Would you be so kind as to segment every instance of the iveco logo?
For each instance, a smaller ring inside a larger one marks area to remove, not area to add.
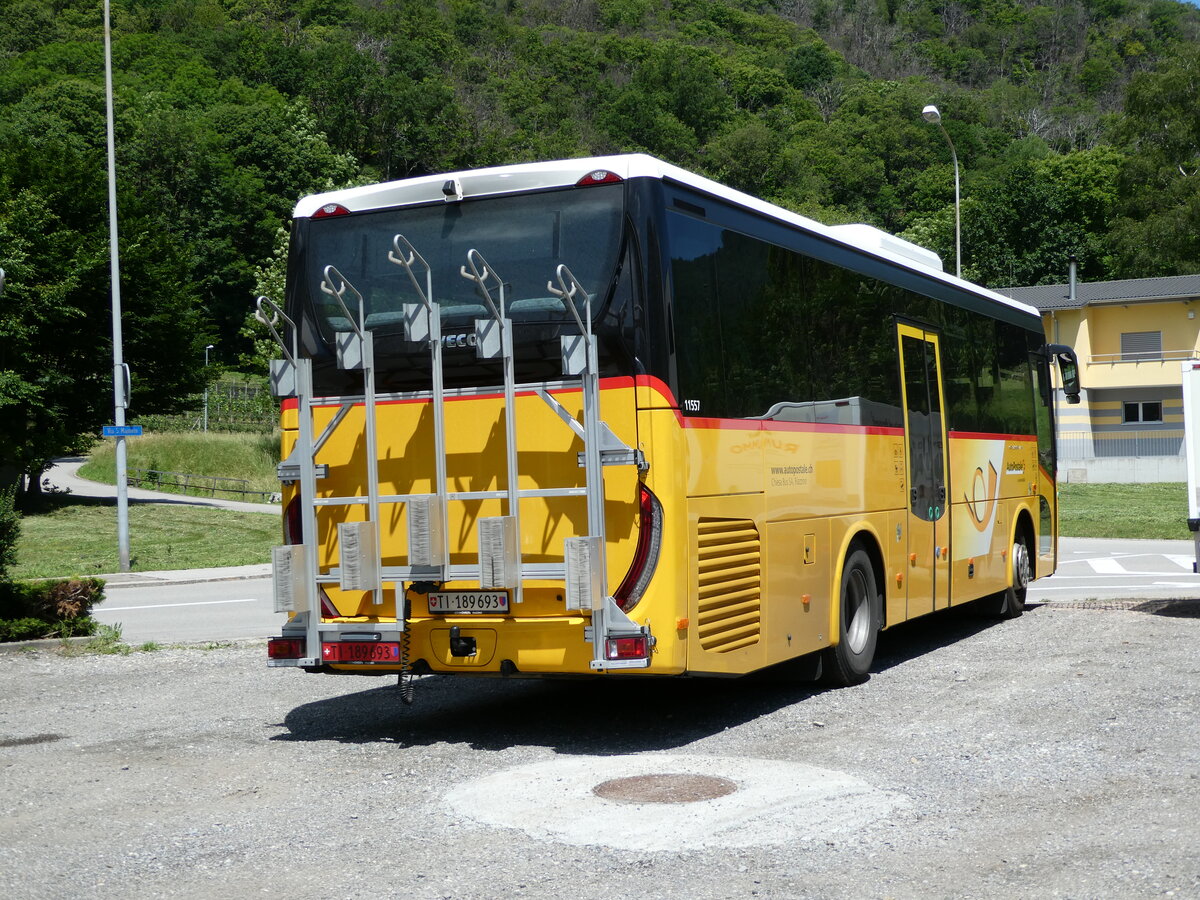
[[[444,348],[460,348],[473,347],[477,346],[477,338],[476,333],[468,333],[452,335],[446,335],[442,337],[442,343]]]

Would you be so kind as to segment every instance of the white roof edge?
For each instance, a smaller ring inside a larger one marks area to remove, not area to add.
[[[648,177],[673,180],[817,234],[829,240],[923,272],[949,284],[966,285],[994,301],[1041,319],[1036,307],[951,275],[942,269],[940,257],[925,248],[866,224],[829,226],[643,153],[618,155],[537,162],[437,174],[310,195],[296,202],[293,218],[311,217],[320,207],[336,202],[353,211],[387,208],[396,205],[443,199],[442,186],[454,178],[464,183],[464,195],[478,196],[522,190],[571,186],[590,171],[605,169],[623,178]],[[468,188],[474,182],[475,192]]]

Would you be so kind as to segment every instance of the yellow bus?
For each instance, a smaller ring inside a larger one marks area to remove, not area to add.
[[[284,545],[274,550],[275,603],[290,619],[268,645],[268,664],[316,672],[369,675],[449,673],[524,676],[741,675],[804,657],[836,685],[868,678],[879,630],[968,601],[1008,617],[1021,614],[1029,581],[1053,573],[1057,559],[1053,392],[1078,401],[1077,367],[1070,348],[1046,344],[1036,310],[945,273],[937,255],[866,225],[826,226],[642,154],[489,168],[361,187],[304,198],[294,210],[285,306],[259,299],[283,355],[271,368],[274,392],[282,398]]]

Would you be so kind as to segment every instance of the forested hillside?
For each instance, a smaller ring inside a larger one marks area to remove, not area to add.
[[[1086,280],[1200,272],[1200,9],[1170,0],[302,0],[113,0],[114,56],[126,354],[135,374],[133,412],[171,408],[201,384],[205,344],[215,343],[214,358],[232,366],[251,348],[243,330],[252,295],[277,283],[282,227],[297,196],[317,189],[451,169],[555,157],[644,150],[828,222],[867,221],[929,246],[953,265],[953,174],[945,139],[919,115],[925,103],[938,104],[963,166],[963,274],[993,287],[1062,280],[1072,252]],[[0,20],[0,266],[8,271],[8,292],[0,308],[0,429],[7,441],[0,463],[30,464],[62,448],[65,436],[107,419],[110,392],[102,22],[101,0],[4,0]]]

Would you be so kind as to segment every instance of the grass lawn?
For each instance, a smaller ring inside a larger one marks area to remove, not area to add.
[[[187,432],[177,433],[148,434],[126,440],[127,468],[242,479],[246,479],[250,490],[272,493],[280,490],[274,469],[279,460],[279,438],[277,434],[244,434]],[[94,446],[88,461],[80,469],[80,477],[110,484],[115,483],[115,440],[109,439]],[[226,499],[242,499],[226,494],[221,494]]]
[[[1186,522],[1188,513],[1187,486],[1183,483],[1156,483],[1152,484],[1061,484],[1059,490],[1060,512],[1060,535],[1070,537],[1191,540]]]
[[[281,541],[279,516],[177,504],[131,502],[129,508],[130,561],[132,571],[147,571],[242,565],[270,562],[270,548]],[[116,502],[51,494],[38,510],[23,512],[16,564],[9,572],[14,579],[91,575],[119,572]]]

